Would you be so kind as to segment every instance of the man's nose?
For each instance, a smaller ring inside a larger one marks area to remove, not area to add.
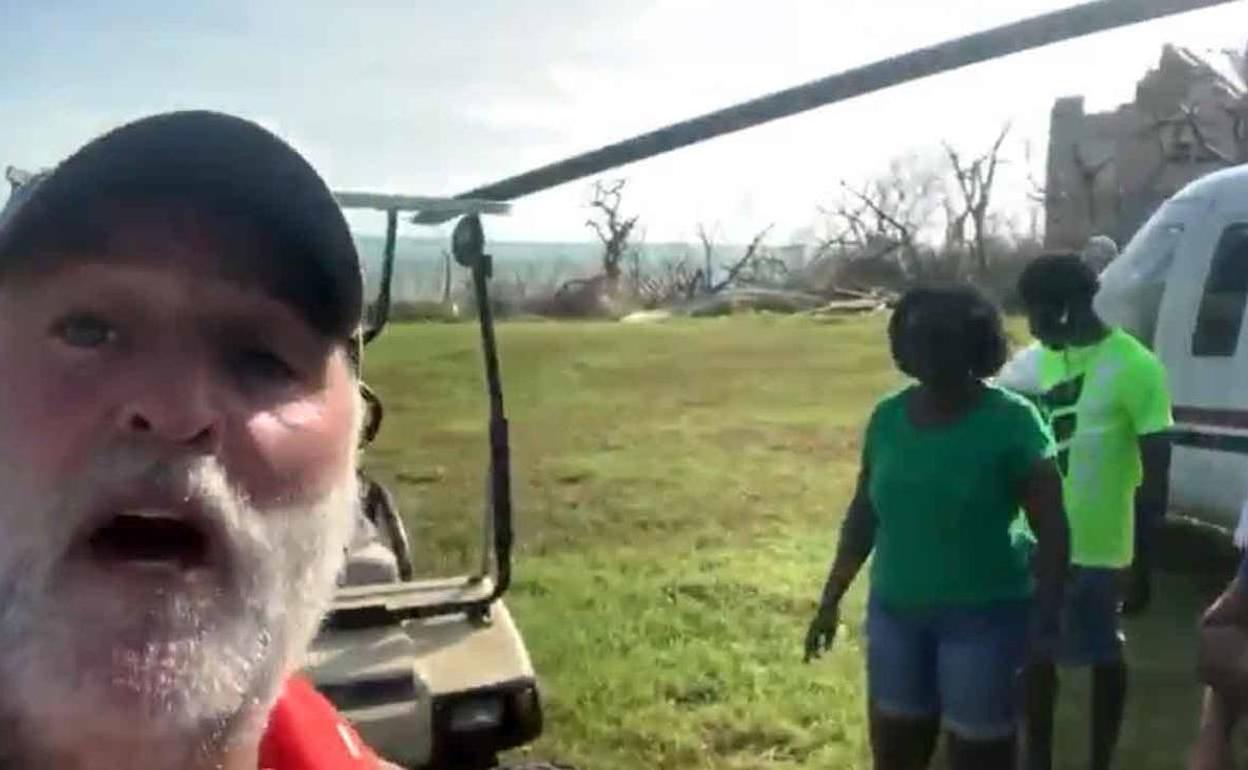
[[[223,424],[223,414],[210,372],[201,364],[180,359],[167,361],[163,366],[150,367],[143,377],[138,378],[121,414],[119,429],[131,437],[202,453],[214,453],[219,447]]]

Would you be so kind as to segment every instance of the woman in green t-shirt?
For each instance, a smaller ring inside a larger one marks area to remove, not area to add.
[[[950,763],[954,770],[1013,768],[1026,662],[1049,656],[1070,545],[1052,439],[1045,423],[1030,402],[984,382],[1004,364],[1007,345],[999,312],[977,291],[967,285],[913,290],[900,301],[888,326],[891,350],[899,370],[918,381],[877,403],[866,430],[859,485],[842,527],[838,551],[805,643],[808,661],[830,647],[838,626],[840,601],[867,558],[874,552],[866,626],[871,744],[877,770],[919,770],[928,766],[941,727],[949,734]],[[1021,507],[1037,540],[1035,576],[1029,568],[1030,545],[1017,527]]]

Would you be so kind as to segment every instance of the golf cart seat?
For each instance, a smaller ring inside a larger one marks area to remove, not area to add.
[[[339,578],[339,586],[351,586],[400,582],[412,579],[413,575],[408,539],[405,528],[389,492],[381,484],[360,472],[360,497],[355,513],[356,526],[354,536],[350,544],[344,569]]]
[[[356,515],[356,532],[349,549],[344,569],[339,579],[339,586],[356,586],[383,583],[400,582],[400,574],[398,560],[395,554],[383,541],[375,525],[359,510]]]

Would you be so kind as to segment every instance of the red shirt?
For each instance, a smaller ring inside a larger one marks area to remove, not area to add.
[[[270,715],[268,726],[261,742],[259,754],[259,770],[378,770],[381,766],[379,759],[328,701],[305,679],[296,676],[288,680],[278,701]]]

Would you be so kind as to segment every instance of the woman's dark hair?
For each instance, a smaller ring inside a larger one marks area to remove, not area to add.
[[[1018,293],[1025,305],[1032,306],[1036,305],[1065,306],[1086,303],[1090,304],[1099,287],[1099,280],[1095,271],[1080,255],[1072,253],[1048,253],[1040,256],[1030,262],[1023,271],[1018,282]]]
[[[897,366],[903,373],[921,381],[936,379],[947,382],[970,378],[985,379],[997,373],[1007,360],[1008,344],[1000,312],[978,289],[968,285],[955,284],[917,288],[908,291],[897,304],[889,324],[888,333],[892,355]]]

